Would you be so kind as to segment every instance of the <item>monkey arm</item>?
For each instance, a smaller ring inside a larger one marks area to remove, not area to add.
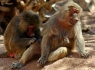
[[[74,31],[75,29],[76,39],[76,44],[78,51],[79,52],[81,56],[88,57],[89,55],[85,50],[85,44],[84,40],[81,29],[81,23],[82,22],[78,21],[77,26],[76,24]]]
[[[47,61],[50,53],[50,43],[49,45],[50,39],[49,41],[50,37],[48,35],[44,35],[41,43],[41,56],[38,61],[39,65],[39,66],[43,66]]]
[[[49,43],[50,45],[49,40],[50,42],[49,38],[50,39],[48,35],[46,35],[45,37],[44,35],[41,45],[41,49],[43,49],[41,53],[43,55],[41,56],[47,57],[50,52],[50,47]],[[47,53],[48,54],[45,53],[46,51]]]
[[[81,52],[84,51],[85,45],[82,33],[81,28],[81,23],[80,20],[76,26],[75,31],[76,29],[75,33],[76,31],[76,42],[77,46],[80,46],[78,47]],[[81,48],[82,46],[82,50]]]
[[[40,43],[42,38],[41,33],[39,28],[35,28],[35,36]]]
[[[22,46],[23,47],[24,46],[25,47],[33,43],[36,39],[37,38],[32,37],[34,38],[20,38],[16,40],[13,40],[13,45],[15,43],[16,46],[21,47]]]

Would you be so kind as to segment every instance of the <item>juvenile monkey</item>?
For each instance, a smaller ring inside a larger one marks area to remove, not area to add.
[[[17,68],[21,67],[27,63],[25,62],[28,62],[31,58],[32,60],[32,56],[36,53],[39,52],[40,48],[39,49],[35,49],[40,46],[38,44],[40,43],[39,39],[41,38],[40,31],[39,27],[41,22],[39,16],[35,13],[29,10],[28,10],[26,11],[25,11],[18,15],[13,17],[13,18],[8,25],[5,31],[4,36],[4,44],[8,54],[10,57],[14,57],[18,59],[19,58],[20,58],[19,63],[14,63],[12,64],[12,68],[19,67]],[[36,51],[38,52],[35,52]]]
[[[82,9],[78,4],[73,2],[74,1],[70,1],[64,5],[61,9],[61,10],[56,13],[52,16],[51,17],[44,25],[43,28],[44,26],[42,33],[43,39],[42,37],[41,48],[41,56],[38,61],[38,65],[40,66],[44,66],[45,65],[47,61],[54,61],[58,59],[62,58],[69,54],[74,48],[75,46],[78,50],[78,52],[81,56],[86,57],[90,56],[89,55],[89,53],[85,51],[85,44],[81,29],[81,26],[80,15],[82,11]],[[68,41],[63,40],[65,39]]]

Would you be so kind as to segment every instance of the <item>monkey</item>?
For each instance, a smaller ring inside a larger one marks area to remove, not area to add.
[[[76,47],[78,51],[78,52],[82,57],[86,57],[86,59],[89,55],[90,54],[86,51],[85,50],[85,44],[81,29],[81,26],[80,15],[82,11],[82,9],[78,4],[73,2],[74,1],[70,1],[68,2],[62,7],[60,11],[56,12],[55,14],[51,16],[49,20],[43,25],[42,36],[43,37],[41,43],[41,55],[38,61],[38,66],[44,67],[43,66],[49,61],[55,61],[66,56]]]
[[[33,29],[34,31],[35,26],[28,26],[26,33],[28,37],[30,37],[34,36]]]
[[[9,49],[10,47],[10,51],[8,50],[9,53],[11,50],[11,48],[13,52],[13,49],[17,50],[15,48],[10,45],[8,47],[7,42],[8,44],[7,39],[9,41],[10,38],[10,42],[8,43],[12,44],[15,44],[16,48],[17,47],[21,45],[22,47],[24,45],[25,42],[27,44],[25,45],[29,45],[29,41],[31,44],[32,40],[33,39],[28,39],[25,37],[25,32],[28,32],[27,30],[29,26],[35,26],[36,30],[37,28],[38,27],[40,22],[38,21],[40,21],[38,17],[39,16],[33,13],[30,12],[32,11],[25,11],[25,12],[20,15],[21,16],[16,16],[12,19],[8,25],[4,34],[4,39],[5,47]],[[18,41],[20,41],[20,37],[21,38],[21,40],[22,38],[21,43],[21,44],[18,42],[17,45],[18,46],[16,46],[15,42]],[[23,40],[25,40],[23,39],[27,40],[24,42],[25,41],[23,41],[24,43],[22,43],[22,39]],[[33,19],[37,18],[37,21]],[[12,33],[10,30],[13,29]],[[6,37],[8,36],[11,35],[9,36],[11,37]],[[9,30],[10,31],[10,35],[9,32]],[[18,38],[17,39],[17,40],[14,39]],[[26,34],[27,35],[29,33]],[[12,40],[13,38],[13,42]],[[30,18],[27,18],[28,17]]]
[[[17,66],[15,67],[20,67],[27,63],[32,57],[32,55],[33,55],[38,52],[40,49],[40,47],[37,51],[37,52],[35,52],[36,48],[40,46],[38,45],[37,47],[37,44],[41,43],[40,42],[41,36],[39,27],[41,23],[41,21],[38,15],[39,14],[37,14],[34,12],[30,10],[26,10],[28,11],[25,11],[18,15],[14,16],[8,25],[5,31],[4,36],[4,44],[7,51],[7,54],[11,57],[13,57],[17,59],[20,59],[19,62],[21,61],[23,63],[16,63],[18,64],[14,63],[13,62],[12,67],[13,69],[15,64]],[[35,35],[30,35],[33,34]]]

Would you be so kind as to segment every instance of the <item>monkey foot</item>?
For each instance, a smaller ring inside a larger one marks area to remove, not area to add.
[[[90,56],[91,55],[87,52],[83,52],[85,53],[81,53],[81,56],[86,58]]]
[[[13,62],[11,66],[12,69],[18,69],[24,66],[25,65],[19,62],[15,63],[17,62]]]
[[[43,67],[45,65],[46,61],[44,59],[40,58],[39,58],[37,66],[39,67]]]

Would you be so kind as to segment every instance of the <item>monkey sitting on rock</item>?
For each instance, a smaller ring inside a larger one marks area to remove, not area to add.
[[[53,61],[57,60],[66,56],[76,47],[78,51],[79,54],[84,57],[88,57],[89,55],[89,53],[85,51],[85,44],[84,39],[82,33],[81,26],[80,15],[82,11],[82,9],[78,4],[73,2],[74,1],[70,1],[66,3],[61,9],[61,10],[57,12],[52,16],[51,17],[44,25],[43,28],[44,26],[42,33],[43,39],[42,37],[41,48],[41,56],[38,61],[38,65],[40,66],[44,66],[47,62],[48,61]]]
[[[41,23],[39,16],[37,14],[30,10],[26,10],[28,11],[25,11],[18,15],[13,17],[9,24],[8,25],[5,31],[4,36],[4,44],[7,51],[7,54],[11,57],[13,57],[17,59],[21,59],[18,61],[22,61],[23,59],[23,61],[20,65],[20,63],[15,64],[15,63],[12,64],[12,68],[17,65],[18,68],[23,66],[27,62],[31,59],[32,59],[32,56],[38,52],[40,53],[40,47],[39,49],[35,49],[38,48],[41,41],[40,40],[41,38],[40,29],[39,27]],[[37,51],[37,52],[34,51],[38,50]]]

